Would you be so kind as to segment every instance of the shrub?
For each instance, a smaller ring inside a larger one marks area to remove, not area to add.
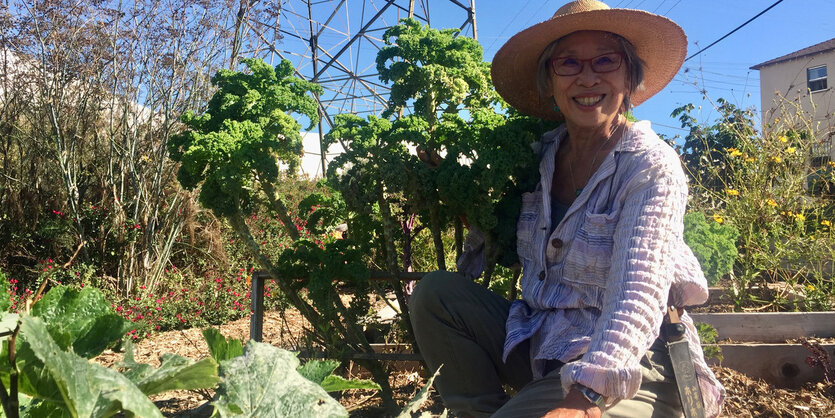
[[[689,114],[693,109],[692,104],[673,111],[689,131],[682,150],[686,169],[691,181],[690,211],[712,214],[715,224],[734,226],[739,233],[737,244],[738,254],[731,281],[736,307],[757,307],[763,309],[826,309],[835,288],[833,281],[833,259],[835,255],[835,237],[831,229],[835,207],[827,189],[833,182],[833,163],[821,155],[828,147],[829,136],[821,132],[797,103],[787,101],[781,104],[780,117],[766,121],[763,133],[755,128],[752,110],[742,110],[720,99],[715,107],[720,117],[711,125],[701,125]],[[699,246],[715,246],[716,238],[704,237],[692,240],[692,230],[690,242],[697,254],[706,255]],[[792,289],[815,289],[814,299],[807,299]],[[717,269],[723,264],[708,261],[706,270]],[[785,291],[768,291],[770,283],[784,282],[776,287]]]
[[[702,212],[692,212],[685,215],[684,220],[684,240],[692,250],[699,261],[709,284],[715,286],[723,276],[731,271],[737,255],[736,241],[739,236],[738,230],[733,226],[724,224],[723,219],[717,216],[712,221],[708,222]]]

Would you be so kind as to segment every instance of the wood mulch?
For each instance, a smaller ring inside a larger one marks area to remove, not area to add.
[[[714,371],[727,390],[723,417],[835,417],[835,384],[811,384],[804,388],[794,390],[774,388],[762,381],[756,381],[732,370],[715,366]],[[199,328],[155,334],[135,346],[135,361],[159,366],[159,356],[165,353],[172,353],[195,359],[206,357],[209,353]],[[282,312],[267,312],[264,319],[263,340],[279,347],[292,350],[304,346],[303,329],[306,323],[296,311],[289,310]],[[211,409],[204,406],[213,393],[207,392],[172,391],[152,398],[165,416],[180,417],[209,416]],[[401,405],[412,399],[425,382],[425,376],[418,366],[413,365],[405,367],[400,363],[397,370],[392,372],[390,382]],[[373,392],[356,390],[344,393],[337,398],[351,413],[353,417],[379,417],[384,416],[378,399]],[[249,319],[242,319],[220,326],[219,330],[226,336],[247,341],[249,336]],[[108,350],[94,360],[100,364],[110,366],[122,359],[123,354]],[[423,409],[436,414],[444,411],[439,398],[434,392]],[[357,367],[349,363],[342,371],[347,377],[368,377]]]

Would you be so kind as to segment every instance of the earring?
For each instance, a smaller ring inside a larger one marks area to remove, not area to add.
[[[555,104],[553,108],[554,112],[559,112],[560,110],[558,106],[558,105]]]

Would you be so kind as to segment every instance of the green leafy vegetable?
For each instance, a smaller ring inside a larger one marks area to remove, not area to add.
[[[124,369],[122,373],[141,390],[144,394],[149,395],[166,392],[172,390],[189,390],[213,388],[220,380],[217,373],[218,366],[214,358],[207,358],[197,362],[184,357],[168,353],[162,355],[160,367],[155,369],[150,365],[135,362],[133,356],[133,344],[128,341],[124,358],[118,367]]]
[[[53,377],[59,389],[64,402],[63,406],[75,417],[111,416],[120,410],[144,417],[162,417],[161,413],[151,401],[131,382],[124,376],[117,372],[92,363],[72,352],[64,351],[54,342],[42,320],[36,317],[27,316],[22,319],[21,331],[26,334],[32,351],[44,365],[44,369]]]
[[[222,417],[240,416],[261,417],[348,417],[347,411],[322,388],[304,377],[296,371],[299,364],[297,357],[292,353],[267,344],[250,341],[245,348],[243,356],[222,362],[220,366],[222,381],[218,389],[218,399],[214,404],[218,415]]]
[[[59,345],[65,349],[71,346],[75,353],[86,358],[92,358],[99,354],[107,347],[120,339],[129,329],[130,323],[115,313],[102,293],[95,288],[87,287],[80,291],[66,286],[58,286],[49,290],[44,297],[33,306],[32,315],[41,318],[49,330],[50,334]]]
[[[226,339],[217,329],[211,328],[207,328],[202,331],[202,334],[209,348],[210,353],[213,359],[218,363],[240,356],[243,352],[243,346],[241,340],[235,339]]]

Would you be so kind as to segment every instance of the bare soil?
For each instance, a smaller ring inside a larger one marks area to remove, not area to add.
[[[730,369],[715,367],[714,371],[727,390],[724,417],[835,417],[835,384],[816,383],[798,390],[778,389],[762,381],[756,381]],[[135,350],[136,361],[158,366],[160,354],[173,353],[194,359],[206,358],[209,353],[199,328],[179,331],[171,331],[154,335],[138,343]],[[290,350],[303,347],[303,330],[306,323],[297,312],[289,310],[285,312],[266,312],[264,320],[263,341]],[[204,392],[174,391],[152,398],[165,416],[180,417],[209,416],[211,409],[205,406],[212,393]],[[409,401],[425,383],[425,376],[418,364],[394,363],[390,381],[398,401],[402,405]],[[356,390],[343,393],[338,399],[351,413],[352,417],[384,417],[379,399],[373,392]],[[222,325],[218,328],[225,336],[247,341],[249,337],[249,320],[243,319]],[[95,360],[108,367],[121,359],[124,353],[116,353],[108,350]],[[444,410],[439,397],[434,392],[423,409],[434,414],[439,414]],[[368,377],[358,366],[348,363],[341,372],[348,377]]]

